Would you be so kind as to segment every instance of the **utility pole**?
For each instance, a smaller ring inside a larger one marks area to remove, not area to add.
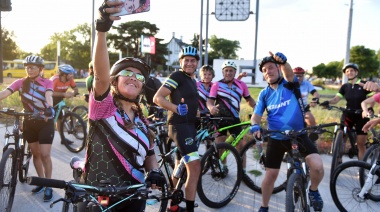
[[[353,0],[350,0],[349,9],[349,16],[348,25],[346,49],[346,54],[344,62],[344,65],[348,63],[349,63],[350,59],[350,46],[351,34],[352,24],[353,6]],[[346,83],[348,80],[344,73],[343,72],[342,79],[342,84]]]

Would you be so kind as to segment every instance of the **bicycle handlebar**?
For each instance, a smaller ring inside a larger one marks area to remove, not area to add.
[[[306,127],[300,130],[269,130],[263,129],[263,134],[266,135],[273,133],[279,133],[284,135],[288,137],[293,137],[301,134],[308,131],[313,131],[317,133],[324,133],[318,130],[320,130],[323,128],[339,125],[337,122],[331,122],[333,123],[321,124],[314,126]]]
[[[28,116],[41,115],[34,112],[16,112],[15,109],[11,108],[3,108],[0,110],[0,114],[1,113],[14,116]]]
[[[84,184],[75,183],[69,182],[62,180],[43,178],[37,177],[28,177],[26,182],[30,185],[49,187],[64,189],[71,187],[82,189],[83,189],[88,192],[92,192],[101,194],[103,196],[111,196],[115,195],[124,194],[136,191],[138,189],[144,187],[150,187],[146,184],[138,184],[134,185],[117,187],[112,185],[98,186],[92,186]]]
[[[338,110],[342,112],[354,112],[356,114],[361,114],[363,110],[361,109],[352,109],[341,107],[330,105],[326,106],[323,106],[324,108],[328,110],[332,110],[333,109]]]

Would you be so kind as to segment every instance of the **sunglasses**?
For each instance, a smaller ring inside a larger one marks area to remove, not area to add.
[[[297,75],[297,74],[294,76],[301,78],[305,75]]]
[[[117,75],[117,76],[121,76],[132,77],[134,74],[135,76],[135,78],[139,81],[143,83],[145,83],[145,78],[142,74],[136,73],[130,70],[124,70],[120,71]]]

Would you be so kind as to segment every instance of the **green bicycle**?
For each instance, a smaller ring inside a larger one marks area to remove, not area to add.
[[[60,134],[64,144],[70,152],[77,153],[83,150],[85,146],[85,142],[87,137],[86,125],[83,120],[79,115],[75,113],[70,111],[68,106],[66,105],[65,101],[61,100],[58,104],[54,106],[55,111],[56,111],[54,119],[54,123],[56,123],[58,119],[60,113],[62,113],[62,122],[60,128],[58,130]]]

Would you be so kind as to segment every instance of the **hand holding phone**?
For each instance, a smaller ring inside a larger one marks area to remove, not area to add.
[[[120,12],[111,14],[111,16],[121,16],[146,12],[150,10],[150,0],[120,0],[124,2],[125,3],[121,6],[118,6],[122,9],[121,10]]]

